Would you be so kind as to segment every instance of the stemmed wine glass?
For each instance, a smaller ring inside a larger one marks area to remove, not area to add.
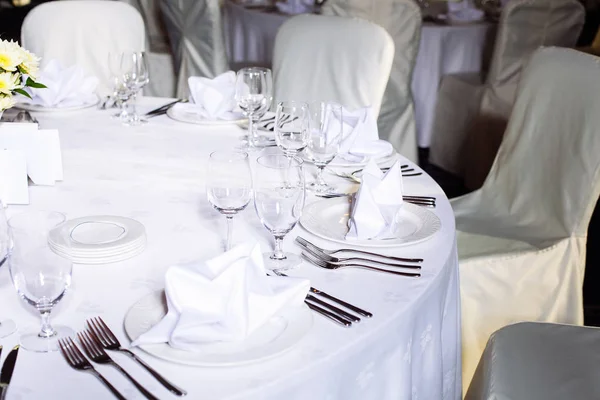
[[[254,203],[257,214],[261,222],[274,237],[275,241],[275,248],[273,253],[265,253],[265,267],[272,270],[287,270],[301,263],[300,256],[283,252],[282,243],[285,235],[294,228],[301,216],[305,201],[305,184],[302,160],[297,157],[291,157],[281,154],[268,154],[258,157],[256,167],[254,189]]]
[[[308,104],[309,112],[309,133],[308,144],[305,150],[307,157],[314,163],[317,168],[317,175],[314,182],[310,183],[307,187],[319,194],[334,192],[334,188],[327,184],[323,177],[323,170],[335,157],[339,149],[341,138],[343,133],[342,118],[342,108],[339,104],[320,102],[313,102]]]
[[[121,69],[123,73],[122,80],[130,94],[130,100],[126,101],[129,108],[124,124],[128,126],[138,126],[146,123],[147,121],[143,119],[137,114],[136,105],[137,95],[149,82],[149,76],[145,52],[126,52],[122,54]]]
[[[108,64],[110,76],[110,85],[113,91],[112,96],[120,111],[116,114],[112,115],[112,118],[119,119],[122,121],[126,121],[129,117],[129,113],[125,104],[131,96],[131,94],[123,79],[124,75],[122,59],[123,59],[123,53],[110,52],[108,56]]]
[[[244,115],[248,117],[248,147],[253,148],[265,146],[258,136],[256,124],[258,120],[263,116],[270,107],[272,100],[272,89],[273,87],[271,70],[266,68],[251,67],[242,69],[237,72],[237,76],[235,90],[235,98],[237,103]]]
[[[285,155],[291,159],[307,147],[309,139],[309,115],[308,104],[304,102],[288,101],[284,101],[277,105],[275,125],[275,136],[277,145],[281,148]]]
[[[5,264],[8,257],[10,244],[10,235],[7,221],[2,202],[0,200],[0,268]],[[0,338],[8,336],[16,330],[16,326],[15,322],[9,319],[0,320]]]
[[[20,297],[28,304],[36,308],[41,315],[42,324],[40,330],[33,328],[22,333],[20,337],[20,343],[25,349],[40,352],[54,351],[58,349],[58,339],[73,335],[75,331],[65,326],[51,326],[50,321],[50,314],[52,309],[64,296],[71,283],[72,262],[68,259],[53,252],[48,245],[48,233],[65,222],[65,215],[57,212],[32,212],[13,216],[8,222],[12,235],[13,247],[9,255],[9,267],[13,283]]]
[[[240,151],[216,151],[210,154],[209,161],[207,183],[207,197],[212,206],[222,214],[226,216],[227,224],[227,233],[226,250],[230,250],[232,243],[232,228],[234,215],[245,209],[251,200],[252,184],[252,177],[247,153]]]

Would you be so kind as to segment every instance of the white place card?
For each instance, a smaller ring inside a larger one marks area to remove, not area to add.
[[[5,205],[10,204],[29,204],[29,198],[27,172],[26,156],[21,152],[16,150],[0,150],[0,198]]]

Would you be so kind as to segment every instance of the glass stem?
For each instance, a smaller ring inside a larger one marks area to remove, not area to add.
[[[233,222],[233,216],[228,215],[226,216],[227,224],[227,232],[226,247],[226,251],[230,250],[232,246],[232,242]]]
[[[258,122],[260,118],[257,116],[252,116],[252,123],[250,132],[251,134],[252,145],[255,146],[258,144]]]
[[[324,165],[320,165],[318,166],[317,167],[317,174],[315,179],[318,187],[325,188],[327,185],[323,177]]]
[[[248,146],[252,148],[255,144],[254,131],[254,114],[250,114],[248,117]]]
[[[275,248],[273,254],[269,257],[272,259],[278,260],[282,260],[286,259],[285,253],[283,251],[282,247],[284,236],[276,235],[275,237],[274,235],[275,243]]]
[[[134,93],[133,93],[130,105],[131,106],[131,110],[130,115],[131,113],[130,119],[133,121],[135,121],[139,119],[137,113],[136,107],[137,103],[137,92],[136,92]]]
[[[49,310],[45,311],[42,311],[41,314],[42,324],[41,329],[38,335],[41,338],[48,338],[53,336],[57,333],[56,332],[52,327],[50,323],[50,311]]]

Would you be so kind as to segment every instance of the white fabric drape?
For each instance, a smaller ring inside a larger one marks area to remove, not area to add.
[[[418,50],[422,19],[420,8],[411,0],[328,0],[322,8],[322,15],[333,15],[362,18],[372,21],[385,28],[394,40],[395,48],[394,60],[378,120],[378,129],[381,138],[389,141],[399,153],[417,163],[417,144],[414,108],[411,90],[411,80]]]
[[[569,325],[525,322],[505,327],[494,333],[489,340],[470,387],[464,400],[533,400],[596,399],[600,397],[600,329],[593,327],[581,327]]]
[[[394,55],[394,43],[389,34],[381,27],[373,23],[362,19],[331,16],[299,15],[288,20],[280,29],[276,38],[273,61],[275,98],[277,102],[285,100],[314,101],[336,101],[350,109],[368,106],[372,107],[374,115],[378,116],[384,91],[387,84]]]
[[[489,335],[503,326],[514,322],[530,320],[579,324],[583,323],[582,292],[588,224],[600,191],[600,136],[596,133],[600,122],[600,66],[595,57],[572,50],[555,48],[544,48],[535,53],[523,75],[519,92],[504,139],[490,173],[481,189],[452,201],[457,223],[463,324],[463,387],[467,388]]]
[[[110,52],[137,51],[144,50],[145,40],[144,22],[138,11],[127,3],[95,0],[86,1],[61,1],[44,3],[34,8],[24,20],[21,35],[22,46],[42,58],[42,67],[52,59],[58,59],[64,67],[76,64],[83,68],[88,75],[96,76],[99,80],[98,94],[105,95],[111,92],[108,56]]]
[[[160,4],[167,30],[174,60],[176,79],[176,91],[177,97],[186,98],[189,93],[187,80],[191,76],[197,76],[213,78],[229,69],[225,47],[221,10],[219,0],[161,0]]]
[[[513,104],[518,83],[523,65],[534,51],[541,46],[552,46],[571,47],[575,44],[583,25],[584,11],[578,0],[512,0],[503,8],[489,72],[484,85],[481,75],[451,75],[444,78],[440,86],[433,130],[430,157],[432,163],[460,176],[471,174],[478,176],[479,184],[473,183],[473,188],[480,187],[493,161],[503,135]]]

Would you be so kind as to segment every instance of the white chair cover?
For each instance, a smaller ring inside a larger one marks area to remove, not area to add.
[[[478,188],[487,174],[502,138],[512,107],[522,67],[532,53],[541,46],[571,47],[575,45],[583,24],[584,12],[582,5],[576,0],[510,0],[502,11],[489,73],[483,86],[481,77],[471,75],[467,77],[458,75],[444,77],[440,87],[432,136],[430,159],[432,163],[460,176],[465,175],[465,170],[473,171],[484,170],[481,182],[473,188]],[[467,144],[467,138],[470,134],[480,136],[479,144]],[[480,166],[478,162],[470,157],[483,158],[489,161],[487,167]]]
[[[189,92],[187,79],[191,76],[197,76],[213,78],[229,69],[227,59],[220,6],[219,0],[162,0],[160,5],[168,32],[174,61],[176,77],[176,93],[178,98],[187,98]]]
[[[21,40],[23,46],[42,58],[42,67],[52,59],[58,59],[65,67],[76,64],[83,68],[87,74],[95,76],[99,79],[98,94],[107,95],[112,91],[108,63],[108,56],[110,52],[137,51],[144,51],[145,39],[144,23],[138,11],[127,3],[96,0],[85,1],[60,1],[44,3],[32,9],[23,22]]]
[[[588,224],[600,192],[600,112],[600,66],[596,57],[570,49],[544,48],[535,53],[523,75],[521,85],[505,136],[491,170],[481,189],[452,201],[456,218],[461,284],[463,350],[463,387],[467,388],[490,333],[508,324],[521,321],[541,321],[579,324],[583,323],[582,292]]]
[[[361,19],[342,18],[334,16],[300,15],[291,18],[280,28],[275,41],[273,66],[274,78],[274,97],[277,103],[284,100],[313,101],[335,101],[351,109],[372,105],[374,115],[378,115],[384,91],[387,84],[394,55],[394,43],[389,34],[381,27],[371,22]]]
[[[378,127],[380,138],[390,141],[398,152],[412,161],[418,162],[415,118],[413,101],[411,91],[411,83],[413,70],[417,56],[422,19],[420,8],[411,0],[328,0],[322,8],[322,15],[333,15],[362,18],[372,21],[385,28],[394,40],[395,48],[395,54],[378,121]]]
[[[491,336],[471,384],[464,400],[537,400],[600,399],[600,329],[596,328],[544,323],[519,323],[500,329]]]

